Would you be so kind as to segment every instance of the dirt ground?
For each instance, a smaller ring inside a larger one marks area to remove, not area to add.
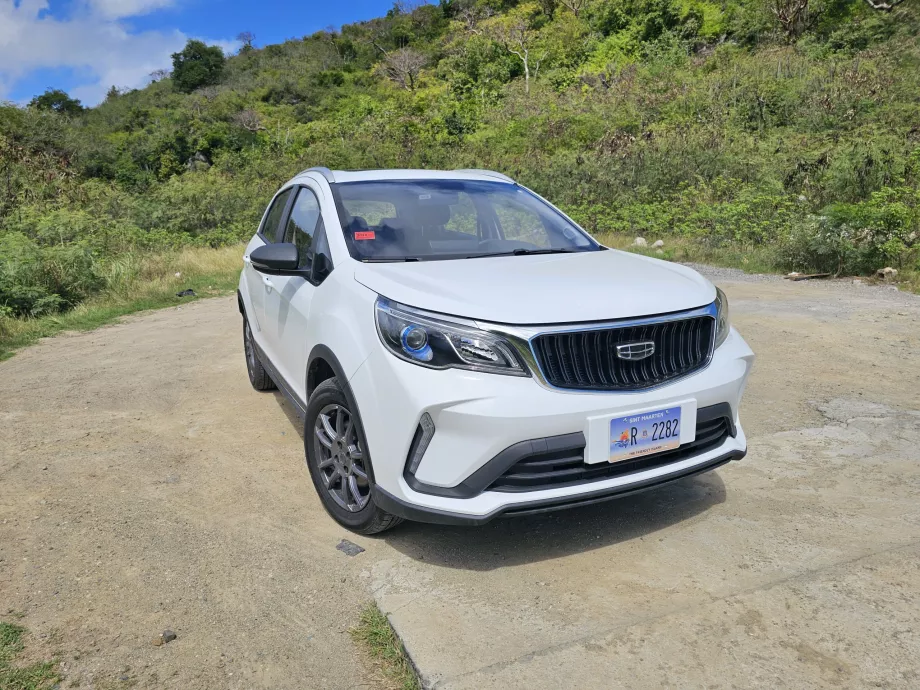
[[[0,365],[0,619],[21,613],[31,656],[61,658],[66,688],[373,688],[377,682],[347,633],[365,602],[374,597],[402,635],[426,685],[440,688],[681,687],[919,687],[920,671],[920,299],[883,289],[840,283],[791,283],[717,271],[713,278],[729,293],[734,322],[758,355],[741,414],[750,442],[749,457],[709,474],[600,506],[466,529],[407,524],[381,538],[356,537],[339,528],[322,511],[303,462],[299,422],[279,395],[252,392],[245,377],[235,299],[214,299],[136,317],[98,331],[46,340]],[[351,558],[335,548],[346,537],[367,550]],[[177,640],[157,647],[151,640],[166,628],[177,632]]]

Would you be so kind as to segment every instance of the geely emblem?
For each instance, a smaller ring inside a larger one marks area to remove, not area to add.
[[[644,359],[655,353],[655,343],[652,341],[629,343],[616,346],[616,351],[617,357],[621,359],[634,361]]]

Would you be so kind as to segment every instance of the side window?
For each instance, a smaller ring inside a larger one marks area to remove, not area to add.
[[[294,202],[287,224],[284,235],[284,243],[294,243],[299,248],[299,263],[298,268],[304,269],[311,267],[314,249],[313,242],[315,233],[320,221],[320,209],[318,201],[314,193],[309,188],[301,188]]]
[[[287,189],[276,197],[270,209],[260,230],[260,233],[267,242],[274,243],[277,241],[277,231],[284,211],[293,189]]]

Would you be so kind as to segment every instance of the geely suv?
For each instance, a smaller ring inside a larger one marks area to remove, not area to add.
[[[543,512],[605,500],[712,469],[746,454],[746,440],[739,421],[738,406],[755,356],[731,325],[724,293],[688,267],[605,248],[549,202],[505,176],[491,171],[394,170],[343,172],[314,167],[296,176],[276,193],[246,250],[238,297],[249,380],[257,390],[281,389],[304,419],[305,456],[312,480],[327,512],[342,525],[365,534],[383,531],[404,519],[476,526],[497,517]]]

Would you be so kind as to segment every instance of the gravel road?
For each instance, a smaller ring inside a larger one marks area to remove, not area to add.
[[[560,687],[578,677],[589,687],[643,686],[791,687],[916,687],[920,682],[920,455],[920,298],[842,281],[797,283],[705,268],[729,294],[735,323],[759,355],[742,412],[752,450],[744,461],[668,488],[597,507],[467,530],[408,524],[380,539],[351,536],[325,517],[303,464],[299,421],[279,395],[252,392],[245,376],[235,298],[219,298],[134,317],[107,328],[41,341],[0,366],[0,618],[19,613],[30,631],[29,656],[61,658],[66,688],[372,688],[378,682],[346,632],[372,596],[390,613],[429,685],[441,687]],[[352,558],[335,547],[345,537],[367,549]],[[152,640],[167,628],[178,638],[158,647]]]

